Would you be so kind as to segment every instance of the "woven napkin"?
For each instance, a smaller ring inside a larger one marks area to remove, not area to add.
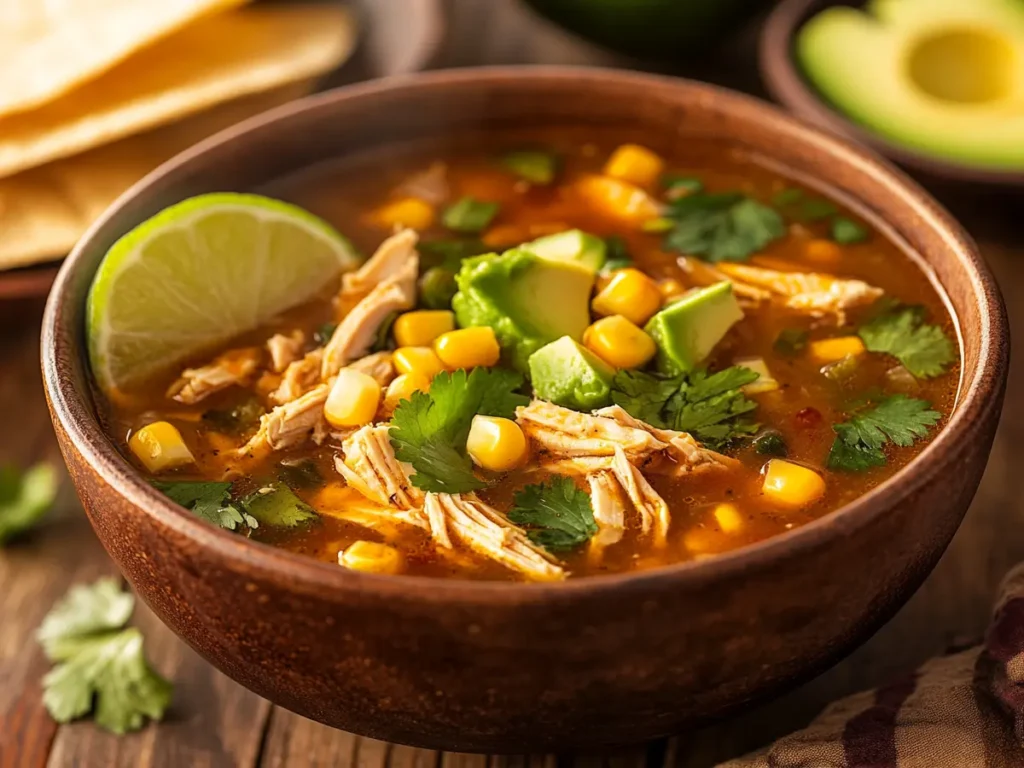
[[[829,705],[808,727],[783,738],[759,752],[722,764],[721,768],[1024,768],[1024,563],[1011,571],[1001,586],[993,617],[982,646],[929,661],[910,675],[874,690],[858,693]]]

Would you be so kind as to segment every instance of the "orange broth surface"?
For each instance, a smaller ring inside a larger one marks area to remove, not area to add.
[[[827,483],[824,497],[806,509],[783,509],[769,502],[760,490],[766,458],[743,439],[724,451],[739,460],[737,467],[676,478],[653,474],[647,479],[669,505],[672,519],[667,543],[660,548],[638,532],[636,521],[628,517],[626,537],[596,556],[585,546],[555,556],[573,577],[642,570],[722,553],[782,534],[836,510],[878,485],[914,458],[942,426],[954,405],[959,378],[959,362],[938,377],[918,380],[908,394],[928,401],[944,418],[911,447],[885,446],[887,465],[858,473],[829,471],[824,465],[835,436],[831,425],[847,420],[857,401],[873,393],[895,394],[886,373],[898,363],[886,354],[863,354],[852,377],[831,381],[807,355],[782,356],[772,346],[783,329],[804,329],[815,339],[852,335],[872,310],[864,307],[848,312],[843,326],[767,302],[751,309],[716,348],[707,366],[712,371],[732,365],[738,358],[763,357],[781,388],[751,397],[759,406],[752,416],[760,425],[778,430],[788,446],[788,459],[819,471]],[[623,239],[637,267],[656,279],[675,278],[688,288],[691,284],[678,262],[680,254],[662,249],[662,237],[597,212],[574,192],[573,183],[583,173],[598,173],[617,144],[643,137],[606,136],[570,129],[493,137],[463,136],[438,144],[393,147],[309,170],[260,191],[300,205],[329,221],[367,255],[390,233],[373,222],[371,212],[394,197],[403,180],[439,161],[446,163],[451,201],[466,195],[501,204],[500,212],[483,237],[508,239],[505,247],[570,228]],[[265,378],[250,390],[233,387],[189,407],[175,402],[164,394],[179,369],[108,406],[109,431],[128,459],[136,463],[126,443],[131,432],[159,417],[177,426],[196,458],[196,465],[160,479],[234,479],[236,494],[245,494],[269,480],[282,479],[320,514],[319,522],[296,529],[258,528],[251,537],[324,562],[338,563],[338,552],[360,538],[393,544],[405,555],[404,573],[455,578],[516,580],[521,577],[494,562],[468,553],[456,558],[439,556],[426,533],[414,528],[373,528],[339,517],[367,503],[333,468],[338,445],[304,445],[244,463],[229,457],[253,432],[219,431],[210,416],[254,397],[263,398],[275,380]],[[828,240],[828,221],[795,221],[787,216],[787,234],[751,258],[751,265],[862,279],[903,303],[924,306],[929,320],[956,342],[956,327],[934,283],[907,252],[874,228],[865,242],[836,246],[823,255],[808,244]],[[698,177],[709,192],[740,191],[767,204],[784,189],[798,187],[821,199],[822,193],[788,178],[737,150],[710,142],[690,141],[672,151],[655,146],[670,171]],[[318,327],[342,311],[331,302],[338,285],[328,285],[320,299],[292,310],[273,324],[224,346],[260,345],[272,332],[302,330],[310,340]],[[554,185],[535,187],[503,169],[495,159],[502,151],[537,146],[559,153],[563,161]],[[542,478],[530,466],[501,476],[480,496],[500,511],[507,510],[517,488]],[[721,501],[735,504],[743,518],[739,530],[722,531],[712,512]],[[421,233],[422,240],[451,238],[439,222]],[[647,191],[661,199],[662,193],[656,186]],[[861,215],[843,213],[863,223]]]

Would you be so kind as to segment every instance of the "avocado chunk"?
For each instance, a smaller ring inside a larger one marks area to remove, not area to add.
[[[888,140],[919,153],[976,166],[1024,170],[1024,122],[1024,79],[1019,62],[1024,60],[1024,4],[1015,0],[875,0],[863,11],[843,6],[830,7],[813,17],[798,33],[795,46],[798,62],[813,85],[845,115]]]
[[[606,261],[606,245],[603,239],[577,229],[573,229],[540,238],[519,247],[547,260],[575,262],[586,266],[594,272],[599,271]]]
[[[501,254],[488,254],[465,260],[456,279],[459,290],[451,302],[460,327],[487,326],[493,328],[507,362],[518,370],[529,373],[529,356],[548,343],[566,335],[578,341],[589,323],[589,301],[596,275],[588,268],[575,262],[546,260],[524,249],[513,249]]]
[[[530,376],[536,396],[561,406],[582,411],[594,410],[611,404],[611,386],[615,370],[568,335],[546,345],[531,355],[529,359]]]
[[[691,371],[706,358],[734,324],[742,319],[744,315],[733,293],[731,282],[723,281],[687,294],[655,314],[644,328],[657,345],[657,366],[661,372],[674,375]]]

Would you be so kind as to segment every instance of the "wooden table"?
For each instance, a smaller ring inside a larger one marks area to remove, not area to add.
[[[1024,431],[1022,354],[1012,368],[1007,403],[988,470],[968,517],[935,571],[907,606],[868,643],[830,671],[774,703],[706,729],[669,740],[603,754],[566,756],[475,756],[432,752],[378,742],[327,728],[270,704],[212,669],[141,605],[134,619],[146,632],[148,652],[156,667],[176,684],[173,704],[164,722],[120,739],[83,722],[57,727],[42,708],[39,682],[48,665],[32,637],[43,615],[70,584],[117,572],[95,538],[66,479],[55,512],[35,535],[0,552],[0,768],[81,767],[180,768],[184,766],[410,768],[541,765],[698,767],[740,754],[804,724],[827,702],[845,693],[871,686],[952,646],[976,640],[984,629],[996,584],[1008,567],[1024,558],[1024,500],[1012,471]],[[42,304],[0,304],[0,462],[60,461],[45,407],[38,366],[38,327]],[[614,61],[549,29],[506,0],[462,0],[447,53],[448,64],[529,60],[610,63]],[[1024,339],[1024,236],[1013,214],[1020,211],[1020,200],[973,190],[934,190],[970,228],[1001,282],[1017,339]],[[755,89],[749,35],[722,57],[705,63],[701,76]]]

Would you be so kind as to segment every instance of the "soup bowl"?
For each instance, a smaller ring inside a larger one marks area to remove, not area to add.
[[[1007,321],[994,280],[966,234],[933,200],[882,160],[745,96],[692,82],[637,74],[562,68],[510,68],[444,72],[355,86],[298,101],[222,133],[169,162],[128,192],[97,222],[66,262],[49,299],[42,342],[43,369],[53,422],[73,480],[96,533],[139,595],[174,631],[219,669],[262,696],[314,720],[369,736],[427,747],[472,751],[525,751],[629,742],[669,734],[779,691],[820,671],[868,637],[921,583],[951,539],[979,484],[997,424],[1008,369]],[[308,559],[208,526],[152,489],[119,453],[102,428],[86,362],[83,316],[89,284],[106,250],[124,232],[171,203],[205,191],[252,189],[322,160],[469,128],[487,131],[539,125],[586,125],[640,136],[661,152],[693,136],[716,136],[780,172],[840,199],[920,261],[923,277],[943,287],[957,324],[963,359],[958,398],[949,422],[920,456],[885,482],[831,515],[772,539],[716,558],[631,574],[593,577],[554,584],[495,583],[364,574]]]

